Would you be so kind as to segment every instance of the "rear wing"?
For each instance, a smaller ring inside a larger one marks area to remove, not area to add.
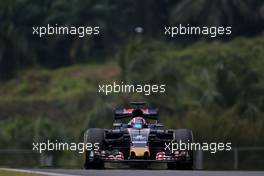
[[[118,108],[114,109],[114,116],[115,120],[123,119],[126,118],[130,118],[132,117],[132,113],[134,109],[137,109],[135,108]],[[147,119],[158,120],[159,111],[158,108],[140,108],[143,113],[143,117]]]

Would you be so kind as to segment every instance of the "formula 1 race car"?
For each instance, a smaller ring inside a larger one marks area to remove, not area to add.
[[[113,128],[111,129],[91,128],[86,131],[84,135],[84,143],[94,144],[98,145],[96,149],[88,150],[85,151],[85,159],[84,168],[89,169],[99,169],[104,168],[104,162],[134,163],[146,163],[157,162],[165,163],[168,169],[192,169],[193,165],[193,152],[186,149],[184,150],[175,150],[172,146],[181,142],[186,144],[193,142],[193,135],[191,130],[187,129],[162,129],[163,125],[159,121],[157,108],[150,108],[145,106],[145,103],[139,102],[132,102],[130,108],[118,108],[114,109],[114,121]],[[131,119],[127,124],[121,121],[125,119]]]

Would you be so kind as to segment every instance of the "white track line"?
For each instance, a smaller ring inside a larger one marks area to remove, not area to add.
[[[16,169],[4,168],[0,168],[0,170],[5,171],[21,172],[23,173],[36,174],[44,175],[53,176],[81,176],[79,175],[75,175],[60,173],[56,173],[50,172],[46,171],[48,172],[36,171],[30,170],[20,169]]]

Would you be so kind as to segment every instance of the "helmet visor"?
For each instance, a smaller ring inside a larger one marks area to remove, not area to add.
[[[142,128],[142,124],[138,123],[136,123],[135,125],[134,123],[134,128],[138,128],[138,129]]]

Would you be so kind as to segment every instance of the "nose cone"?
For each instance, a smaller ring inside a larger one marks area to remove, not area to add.
[[[140,157],[149,156],[149,149],[146,145],[146,147],[131,147],[130,152],[131,157],[133,155],[136,157]]]

